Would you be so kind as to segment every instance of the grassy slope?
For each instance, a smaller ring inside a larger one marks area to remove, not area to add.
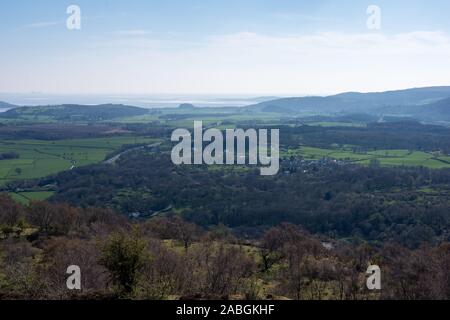
[[[97,163],[103,161],[106,155],[126,144],[147,143],[151,143],[156,140],[142,137],[112,137],[110,138],[76,139],[72,140],[46,141],[34,140],[0,141],[0,153],[15,152],[20,155],[20,159],[6,160],[0,160],[0,185],[12,180],[39,178],[51,174],[70,169],[72,165],[81,166]],[[19,174],[15,172],[15,168],[19,168],[23,171]]]
[[[24,205],[27,205],[30,201],[39,200],[45,200],[51,197],[54,193],[55,192],[45,191],[38,191],[34,192],[22,192],[18,193],[12,192],[8,194],[16,201]]]

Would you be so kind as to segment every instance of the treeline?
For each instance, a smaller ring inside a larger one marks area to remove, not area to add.
[[[56,121],[65,121],[69,122],[82,121],[92,122],[108,120],[123,117],[129,117],[148,114],[148,110],[141,108],[118,104],[88,105],[80,105],[62,104],[64,105],[44,106],[35,106],[14,108],[0,114],[0,118],[13,119],[19,119],[34,118],[37,120],[42,117]]]
[[[205,227],[222,224],[235,229],[243,229],[252,236],[265,226],[275,226],[285,222],[301,225],[310,232],[323,234],[335,238],[363,239],[379,245],[386,242],[395,241],[411,248],[417,248],[422,242],[435,243],[449,240],[450,170],[432,170],[424,168],[383,168],[375,166],[367,167],[326,163],[309,164],[305,167],[298,167],[295,172],[269,177],[260,176],[258,169],[249,167],[245,170],[228,166],[215,170],[206,166],[174,166],[169,155],[134,152],[122,157],[115,166],[97,165],[75,169],[41,181],[41,185],[57,183],[58,189],[51,201],[69,203],[76,206],[87,207],[91,206],[111,208],[124,213],[140,212],[146,214],[162,210],[170,206],[188,220]],[[289,161],[281,166],[290,166]]]
[[[26,139],[47,140],[55,140],[89,138],[94,138],[117,135],[130,133],[123,130],[121,126],[109,124],[89,125],[65,124],[8,124],[0,127],[0,139],[11,140]]]
[[[165,138],[170,137],[171,129],[167,127],[155,124],[123,124],[119,123],[89,124],[85,125],[79,124],[61,124],[57,123],[41,124],[9,124],[0,126],[0,138],[5,140],[14,139],[14,140],[21,139],[53,140],[74,139],[94,138],[127,135],[133,134],[139,136],[146,136],[156,138]]]
[[[0,160],[7,160],[16,159],[20,158],[20,155],[14,152],[9,152],[5,153],[0,153]]]
[[[413,251],[394,244],[376,248],[364,243],[353,245],[338,242],[328,243],[291,224],[285,224],[269,229],[259,238],[244,241],[234,237],[228,228],[221,226],[207,230],[185,221],[176,216],[155,218],[142,223],[131,223],[112,211],[98,208],[81,209],[59,204],[55,205],[43,202],[34,202],[24,208],[6,196],[0,194],[0,299],[265,299],[450,299],[450,281],[448,277],[448,266],[450,262],[450,243],[444,243],[436,247],[425,246]],[[376,292],[366,289],[366,269],[371,264],[379,265],[382,272],[382,290]],[[81,291],[69,291],[66,286],[67,266],[76,265],[81,269]]]
[[[412,121],[406,121],[402,122],[374,123],[367,124],[367,127],[322,127],[312,126],[282,127],[280,133],[281,144],[289,146],[298,146],[300,143],[304,145],[320,147],[328,147],[333,144],[344,145],[352,145],[367,148],[368,150],[385,149],[400,149],[424,151],[442,151],[443,153],[450,154],[450,129],[443,126],[425,125]]]

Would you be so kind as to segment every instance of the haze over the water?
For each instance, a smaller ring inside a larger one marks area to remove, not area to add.
[[[109,104],[107,103],[130,105],[147,108],[173,108],[185,103],[193,104],[197,107],[241,107],[276,98],[272,96],[258,97],[255,95],[216,95],[182,95],[178,94],[164,95],[134,95],[94,94],[84,95],[64,94],[54,95],[56,94],[33,93],[24,94],[18,93],[14,94],[6,93],[0,93],[0,101],[5,101],[12,104],[20,106],[50,105],[69,104],[95,105],[98,104]],[[7,109],[0,107],[0,112]]]
[[[221,95],[226,93],[247,94],[254,96],[283,95],[287,92],[309,94],[354,91],[380,91],[412,87],[446,85],[450,83],[450,1],[437,0],[432,3],[419,0],[375,1],[381,10],[381,30],[370,30],[367,26],[367,8],[373,1],[359,1],[239,0],[217,1],[181,0],[161,1],[157,0],[103,1],[77,0],[76,4],[81,8],[81,30],[67,30],[66,23],[68,2],[45,0],[39,1],[24,0],[11,2],[0,1],[0,92],[42,92],[57,95],[125,93],[131,95],[144,93],[148,95],[175,93],[186,95],[202,93]]]

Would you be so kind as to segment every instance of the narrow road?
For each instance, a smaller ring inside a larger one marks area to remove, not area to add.
[[[126,150],[103,162],[105,164],[114,164],[121,156],[130,152],[142,149],[148,147],[152,148],[153,147],[157,147],[161,145],[163,143],[161,142],[156,142],[158,143],[149,144],[151,145],[141,146],[137,147]]]

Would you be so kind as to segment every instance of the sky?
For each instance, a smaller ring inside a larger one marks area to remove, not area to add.
[[[329,94],[347,91],[379,91],[437,85],[450,85],[450,0],[314,0],[70,0],[16,0],[0,2],[0,93],[97,94],[181,94],[298,95]],[[68,30],[66,22],[70,15],[66,11],[69,5],[77,5],[81,10],[81,30]],[[367,22],[371,15],[366,12],[370,4],[380,7],[380,29],[368,29]]]

